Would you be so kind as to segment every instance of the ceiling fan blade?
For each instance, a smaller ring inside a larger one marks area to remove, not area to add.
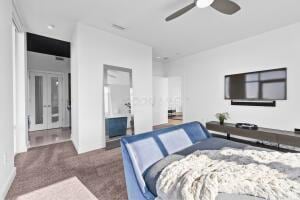
[[[165,20],[168,21],[172,20],[182,15],[190,10],[195,7],[196,7],[196,3],[195,2],[177,11],[171,15],[166,18]]]
[[[224,14],[231,15],[239,11],[242,8],[239,5],[229,0],[215,0],[211,5],[211,7]]]

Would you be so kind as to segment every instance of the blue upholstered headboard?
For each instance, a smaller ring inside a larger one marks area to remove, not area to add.
[[[126,156],[127,160],[123,161],[129,163],[124,163],[126,181],[127,187],[130,187],[126,176],[134,176],[142,193],[147,195],[148,191],[145,183],[143,178],[143,174],[147,168],[148,168],[156,162],[170,154],[174,153],[192,145],[197,142],[201,140],[206,139],[210,137],[210,135],[206,128],[199,122],[193,122],[160,130],[159,130],[122,138],[121,142],[123,157]],[[131,173],[126,172],[127,168],[131,168],[133,172]],[[132,177],[130,177],[132,182]]]

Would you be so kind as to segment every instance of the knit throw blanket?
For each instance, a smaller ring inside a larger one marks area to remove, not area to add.
[[[157,200],[213,200],[217,198],[218,193],[222,193],[248,195],[270,200],[300,200],[300,153],[286,153],[261,151],[250,149],[232,149],[227,148],[220,150],[197,151],[181,160],[173,162],[163,170],[157,182],[156,186],[158,195]]]

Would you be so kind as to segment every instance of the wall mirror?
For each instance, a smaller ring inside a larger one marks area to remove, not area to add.
[[[132,101],[133,97],[132,82],[132,70],[127,68],[117,67],[108,65],[104,65],[104,110],[105,128],[106,144],[107,148],[111,148],[119,146],[119,140],[122,136],[134,134],[134,115],[132,111]]]

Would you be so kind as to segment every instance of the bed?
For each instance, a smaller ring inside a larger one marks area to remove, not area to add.
[[[196,151],[209,150],[217,150],[226,147],[241,149],[248,148],[248,145],[235,142],[219,138],[214,138],[200,122],[193,122],[169,128],[146,133],[128,137],[123,137],[121,140],[121,145],[124,167],[127,190],[129,200],[144,199],[152,200],[156,198],[157,194],[156,187],[157,179],[166,166],[175,161],[179,160]],[[261,198],[245,195],[219,193],[216,199],[219,200],[260,200]],[[269,150],[259,148],[251,147],[260,150],[268,151]]]

